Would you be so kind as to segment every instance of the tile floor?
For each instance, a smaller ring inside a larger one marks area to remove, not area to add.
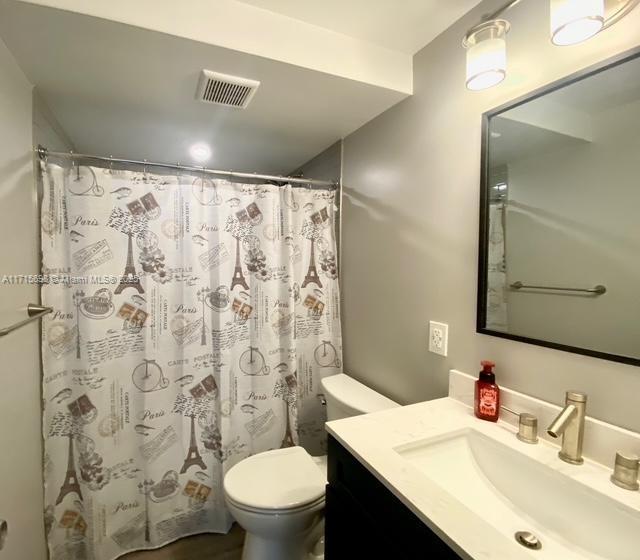
[[[230,532],[226,535],[218,534],[203,534],[184,538],[157,550],[134,552],[121,557],[122,560],[240,560],[242,552],[242,546],[245,532],[235,523]]]

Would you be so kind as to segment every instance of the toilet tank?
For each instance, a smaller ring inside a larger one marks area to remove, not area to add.
[[[327,417],[328,421],[399,407],[400,405],[343,373],[323,378],[321,381],[327,405]]]

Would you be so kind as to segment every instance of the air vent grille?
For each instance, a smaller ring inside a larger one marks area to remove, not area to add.
[[[235,76],[214,72],[207,70],[203,70],[198,84],[197,97],[200,101],[243,109],[247,107],[260,84],[259,81],[252,80]]]

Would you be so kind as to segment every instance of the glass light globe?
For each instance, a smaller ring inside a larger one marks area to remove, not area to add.
[[[508,23],[502,19],[484,23],[469,32],[465,38],[464,45],[467,49],[466,84],[468,89],[474,91],[483,90],[495,86],[504,80],[506,76],[507,64],[506,43],[505,36],[509,28]]]
[[[551,0],[550,24],[552,42],[557,45],[564,46],[580,43],[594,36],[603,28],[605,20],[605,0]]]

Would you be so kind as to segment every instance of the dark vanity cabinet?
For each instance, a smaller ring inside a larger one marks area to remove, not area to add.
[[[335,439],[329,436],[328,449],[328,482],[326,494],[325,560],[352,560],[356,558],[406,560],[414,559],[439,560],[460,560],[457,555]]]

